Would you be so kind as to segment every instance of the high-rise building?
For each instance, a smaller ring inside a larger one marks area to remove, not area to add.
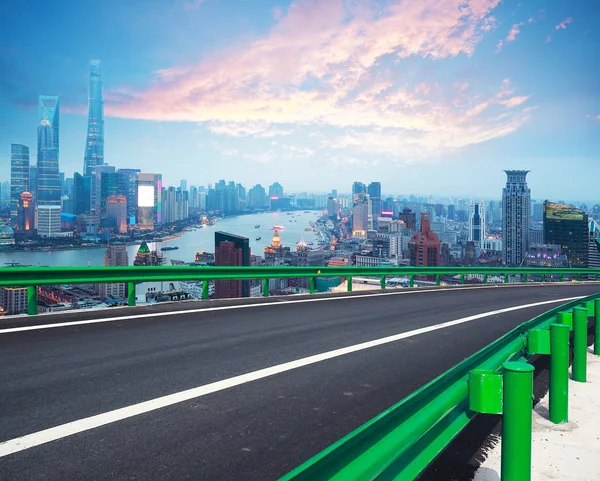
[[[108,198],[119,194],[119,176],[117,172],[114,171],[110,172],[101,172],[100,193],[100,207],[97,212],[102,216],[106,216],[106,203]]]
[[[234,235],[219,231],[215,233],[215,266],[249,266],[250,258],[249,238]],[[240,280],[226,280],[224,281],[215,281],[215,297],[219,299],[225,298],[244,297],[249,297],[249,282]]]
[[[399,220],[403,221],[405,224],[407,229],[416,229],[416,213],[411,211],[411,209],[407,207],[403,209],[403,210],[398,216]]]
[[[54,148],[59,150],[60,117],[59,112],[59,96],[39,95],[38,111],[39,115],[38,118],[40,122],[45,119],[49,122],[52,129],[52,143],[46,148]],[[38,154],[39,152],[39,141],[38,143]]]
[[[103,207],[102,198],[102,181],[105,174],[116,174],[116,167],[107,165],[103,165],[97,165],[91,175],[91,207],[94,214],[99,216],[103,214],[102,207]],[[112,184],[112,191],[116,183],[114,177],[106,180]],[[106,193],[106,186],[105,191]]]
[[[508,266],[519,266],[521,263],[529,246],[530,217],[531,199],[531,192],[527,184],[526,177],[529,171],[517,170],[506,170],[507,178],[507,183],[503,191],[502,219],[503,239],[503,263]]]
[[[40,204],[38,207],[38,222],[37,226],[38,234],[43,237],[53,237],[61,233],[61,206],[59,205]]]
[[[362,202],[362,198],[364,198],[365,197],[367,192],[366,185],[362,182],[355,181],[353,184],[352,189],[352,193],[353,203],[355,204],[359,202]]]
[[[266,208],[268,205],[268,198],[265,189],[259,184],[257,184],[248,191],[248,207],[258,209]]]
[[[106,201],[106,217],[114,223],[115,227],[115,232],[122,234],[127,232],[127,201],[125,196],[121,195],[110,195]]]
[[[144,230],[153,230],[155,225],[163,223],[162,216],[162,178],[161,174],[138,173],[137,182],[137,227]]]
[[[131,224],[135,224],[135,219],[137,215],[136,189],[136,185],[138,174],[141,172],[140,169],[118,169],[119,194],[125,196],[127,201],[127,215]]]
[[[339,218],[339,211],[340,213],[339,204],[337,198],[333,197],[334,196],[329,196],[328,200],[327,209],[327,214],[329,219],[336,220]]]
[[[123,244],[109,244],[104,257],[104,266],[129,266],[129,261],[126,246]],[[112,298],[123,299],[127,297],[127,283],[106,283],[99,285],[99,295],[104,300]]]
[[[182,179],[181,181],[180,179],[180,190],[183,191],[187,191],[187,180]]]
[[[278,182],[274,182],[269,188],[269,196],[270,198],[275,197],[280,198],[278,197],[283,197],[284,193],[283,188]]]
[[[588,215],[583,211],[572,206],[546,202],[544,204],[544,243],[559,245],[563,254],[565,254],[571,266],[575,268],[588,268],[589,243],[589,230]]]
[[[381,182],[371,182],[368,187],[368,193],[371,203],[371,213],[373,220],[374,224],[374,228],[377,228],[376,223],[377,219],[381,216],[382,209],[381,188]]]
[[[91,176],[83,176],[76,172],[74,175],[73,201],[72,205],[74,210],[73,214],[77,215],[84,214],[90,214],[91,210]]]
[[[31,193],[27,192],[23,192],[20,197],[17,211],[16,226],[19,234],[28,237],[32,237],[36,235],[35,218],[35,201]]]
[[[476,243],[480,248],[485,237],[486,230],[485,207],[485,202],[471,202],[469,206],[469,235],[468,240]]]
[[[368,203],[363,203],[359,202],[354,205],[353,209],[352,228],[352,236],[362,238],[366,237],[368,229],[369,211],[369,207]]]
[[[11,169],[10,196],[11,206],[10,213],[11,221],[15,221],[17,217],[18,204],[21,198],[21,194],[28,191],[29,187],[30,162],[29,159],[29,148],[21,144],[11,144]]]
[[[44,114],[38,126],[37,131],[37,199],[39,204],[56,205],[61,205],[61,191],[59,165],[59,161],[58,138],[55,134],[53,124],[49,118],[50,113],[54,122],[58,123],[58,100],[56,100],[56,106],[54,110],[51,108],[41,108],[40,114]],[[53,105],[49,100],[46,105]],[[42,97],[39,98],[41,103]]]
[[[440,241],[436,233],[431,230],[431,214],[427,212],[421,213],[420,232],[416,232],[412,237],[409,244],[410,258],[410,266],[436,267],[440,265],[440,254],[441,248]]]
[[[84,160],[84,175],[91,175],[95,168],[104,164],[104,111],[102,87],[102,79],[101,64],[99,60],[91,60],[89,64],[89,81],[88,124],[86,144]]]

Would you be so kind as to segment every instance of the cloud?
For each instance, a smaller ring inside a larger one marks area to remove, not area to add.
[[[556,25],[555,30],[566,29],[567,27],[565,26],[571,23],[572,23],[572,17],[568,17],[560,23],[561,24]]]
[[[106,101],[107,115],[137,119],[198,122],[214,134],[263,138],[288,134],[295,129],[330,129],[334,132],[321,148],[338,148],[340,131],[371,140],[377,151],[430,156],[513,132],[526,120],[513,97],[514,88],[504,81],[498,94],[476,93],[473,87],[455,80],[447,85],[431,76],[417,79],[404,68],[405,58],[426,57],[435,70],[436,60],[472,55],[485,33],[493,28],[496,19],[490,15],[500,0],[410,0],[381,3],[375,0],[297,0],[279,14],[274,26],[267,34],[250,42],[215,52],[193,65],[179,65],[156,72],[153,82],[146,90],[117,89]],[[519,33],[510,31],[508,36],[514,40]],[[350,142],[348,147],[363,148]]]
[[[551,36],[547,36],[544,43],[546,43],[546,44],[551,42],[552,41],[552,37]]]
[[[594,116],[589,114],[585,116],[587,117],[586,118],[590,120],[595,120],[599,122],[600,122],[600,114]]]
[[[517,35],[519,35],[521,31],[520,28],[521,26],[525,25],[524,21],[513,25],[511,29],[508,33],[506,38],[502,40],[499,41],[496,45],[496,53],[500,52],[505,42],[512,42],[516,40]]]

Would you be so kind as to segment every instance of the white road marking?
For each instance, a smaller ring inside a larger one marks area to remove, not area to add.
[[[299,359],[186,390],[100,414],[74,421],[0,443],[0,457],[2,457],[34,447],[142,414],[251,382],[285,372],[327,360],[390,343],[411,337],[441,329],[504,313],[545,305],[571,301],[583,298],[579,296],[510,307],[478,314],[370,341]]]
[[[442,289],[427,289],[411,290],[360,295],[290,300],[252,304],[233,305],[229,306],[212,307],[143,314],[76,321],[18,327],[14,328],[0,329],[0,335],[19,332],[75,326],[92,324],[105,323],[139,319],[151,318],[226,310],[256,308],[274,306],[282,306],[292,304],[315,302],[324,302],[372,297],[416,294],[432,292],[450,292],[462,290],[488,289],[526,287],[539,287],[536,285],[527,286],[519,285],[489,285],[487,286],[461,287]]]

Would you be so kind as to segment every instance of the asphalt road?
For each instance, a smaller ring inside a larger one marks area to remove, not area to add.
[[[102,413],[317,354],[493,310],[595,293],[600,286],[576,284],[416,292],[377,296],[365,295],[306,302],[265,301],[251,308],[209,309],[229,303],[201,303],[170,315],[154,316],[148,308],[101,312],[112,317],[151,314],[147,317],[19,332],[0,332],[0,441],[7,441]],[[208,480],[274,480],[523,321],[558,305],[549,304],[499,314],[392,342],[259,379],[188,400],[0,457],[0,479],[13,480],[121,479],[126,480],[181,479]],[[73,321],[101,316],[97,313],[59,315],[54,321]],[[46,323],[50,318],[38,316],[35,323]],[[160,306],[163,313],[174,307]]]

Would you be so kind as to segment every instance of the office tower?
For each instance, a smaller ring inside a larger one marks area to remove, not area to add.
[[[40,204],[38,206],[38,215],[37,234],[43,237],[53,237],[61,233],[61,209],[60,205]]]
[[[477,203],[472,201],[469,206],[469,235],[468,240],[476,243],[476,245],[481,246],[483,241],[485,238],[486,225],[485,216],[485,204],[482,202]]]
[[[58,205],[60,208],[61,202],[61,190],[59,172],[58,149],[50,148],[52,149],[42,149],[38,161],[38,181],[37,192],[38,204]]]
[[[78,215],[83,214],[90,214],[91,208],[91,176],[83,176],[76,172],[74,175],[74,186],[73,203],[72,203],[74,212],[71,213]]]
[[[588,268],[600,268],[600,227],[592,218],[589,222],[589,229],[588,252]]]
[[[35,222],[35,202],[31,193],[27,192],[23,192],[20,196],[17,212],[16,221],[16,226],[19,234],[28,237],[32,237],[36,235]]]
[[[162,176],[159,174],[139,173],[137,181],[137,227],[144,230],[153,230],[156,224],[162,224]]]
[[[21,144],[11,144],[11,168],[10,199],[11,204],[10,213],[10,217],[13,222],[16,220],[19,201],[23,192],[28,192],[29,186],[30,163],[29,156],[29,148]]]
[[[136,189],[136,185],[138,174],[141,172],[140,169],[118,169],[117,171],[119,178],[119,194],[125,196],[127,201],[127,215],[131,224],[135,224],[135,219],[137,215]]]
[[[250,254],[249,239],[244,237],[234,235],[219,231],[215,233],[215,266],[249,266]],[[249,282],[238,280],[227,280],[223,281],[215,281],[215,296],[217,299],[238,297],[249,297]]]
[[[91,205],[92,213],[99,216],[102,214],[102,180],[104,174],[113,174],[117,171],[114,166],[104,165],[97,165],[91,175]],[[114,179],[110,179],[110,182],[114,184]]]
[[[328,200],[327,209],[327,214],[329,219],[333,220],[337,220],[339,217],[339,207],[338,200],[332,196],[329,196]]]
[[[575,268],[588,268],[589,242],[589,230],[588,215],[583,211],[572,206],[553,203],[545,202],[543,219],[544,227],[544,243],[561,246],[562,253],[566,255],[571,266]]]
[[[180,179],[180,190],[183,191],[187,191],[187,180],[182,179],[181,181]]]
[[[355,204],[363,200],[361,199],[365,197],[366,197],[366,186],[365,184],[361,182],[355,181],[353,184],[352,189],[352,193],[353,203]]]
[[[503,240],[503,263],[508,266],[519,266],[522,261],[529,246],[531,192],[527,184],[526,177],[529,171],[515,170],[506,170],[507,178],[506,186],[503,190],[502,218]]]
[[[108,244],[104,259],[104,266],[128,266],[129,262],[126,247],[124,244]],[[100,298],[104,300],[117,298],[118,299],[125,299],[127,296],[127,283],[107,283],[99,285],[99,292]]]
[[[452,204],[450,204],[449,206],[448,204],[447,215],[448,220],[455,220],[456,214],[456,207]]]
[[[405,224],[407,229],[416,229],[416,213],[412,212],[413,211],[409,208],[407,207],[403,209],[403,210],[398,216],[399,220],[403,221]]]
[[[84,175],[91,175],[95,168],[104,164],[104,112],[102,88],[102,81],[101,64],[99,60],[91,60],[89,64],[89,91],[88,114],[88,124],[86,144],[84,160]]]
[[[381,215],[382,210],[381,189],[381,182],[371,182],[368,187],[368,193],[371,203],[371,212],[374,223]]]
[[[277,197],[275,198],[283,197],[284,193],[283,191],[283,187],[278,182],[274,182],[269,188],[269,196],[270,198]]]
[[[353,210],[352,236],[362,238],[366,237],[368,229],[369,207],[368,203],[363,203],[359,202],[354,205]]]
[[[436,267],[440,265],[440,254],[441,248],[440,241],[436,233],[431,230],[431,222],[430,213],[424,211],[421,215],[421,226],[420,232],[416,232],[412,237],[409,243],[410,259],[410,266]]]
[[[197,209],[199,206],[199,198],[198,193],[199,195],[198,188],[195,186],[191,186],[189,192],[189,207],[193,209]]]
[[[532,208],[532,220],[535,221],[539,222],[543,221],[543,216],[544,204],[540,202],[534,202]]]
[[[119,176],[117,172],[115,172],[113,167],[113,172],[101,172],[100,176],[101,180],[100,185],[100,201],[99,208],[96,212],[97,215],[106,216],[106,203],[108,198],[119,194]]]
[[[106,200],[106,217],[114,223],[115,227],[115,232],[118,233],[123,234],[127,232],[127,204],[126,197],[122,195],[111,195]]]
[[[60,117],[59,112],[59,97],[57,96],[40,95],[38,103],[38,117],[39,121],[46,119],[49,121],[52,128],[52,141],[51,148],[59,149]]]

